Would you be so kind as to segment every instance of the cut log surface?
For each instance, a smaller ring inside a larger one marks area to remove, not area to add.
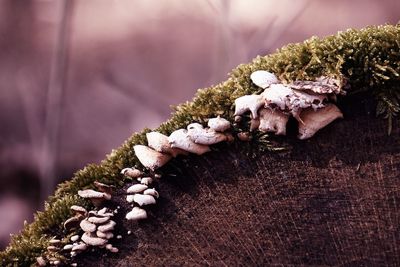
[[[124,237],[119,240],[115,239],[111,242],[120,249],[120,253],[103,255],[98,252],[87,252],[77,258],[79,266],[263,266],[280,265],[391,266],[400,266],[400,127],[395,125],[391,137],[386,133],[387,122],[371,113],[373,102],[366,100],[347,98],[352,100],[351,110],[343,101],[340,106],[346,118],[330,124],[308,141],[299,141],[290,136],[281,140],[288,140],[292,148],[286,152],[244,152],[241,146],[227,145],[222,149],[199,156],[182,157],[179,161],[180,173],[169,165],[164,168],[164,173],[174,173],[178,175],[164,175],[156,185],[160,195],[156,206],[149,208],[149,218],[138,223],[121,220],[117,229]],[[122,196],[116,199],[122,207],[120,212],[122,217],[130,209]],[[132,229],[131,236],[125,233]]]

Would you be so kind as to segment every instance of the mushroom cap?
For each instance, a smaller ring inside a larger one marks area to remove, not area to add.
[[[101,217],[91,216],[93,217],[89,217],[87,220],[92,223],[97,225],[105,223],[110,220],[110,217],[109,216]]]
[[[213,130],[219,132],[224,132],[230,129],[231,125],[229,121],[219,116],[215,118],[210,118],[208,121],[208,127]]]
[[[343,118],[343,114],[336,105],[330,103],[326,105],[326,107],[319,109],[315,111],[310,108],[303,111],[300,115],[301,122],[299,122],[299,133],[298,138],[302,140],[307,139],[313,136],[317,131],[326,126],[335,120],[339,118]]]
[[[94,184],[98,189],[100,191],[104,193],[110,194],[111,195],[113,190],[115,187],[116,186],[109,185],[96,181],[95,180]]]
[[[151,188],[147,189],[142,193],[145,195],[150,195],[156,198],[159,198],[159,193],[153,188],[149,189]]]
[[[108,240],[106,239],[95,236],[92,236],[88,233],[84,233],[81,238],[87,245],[96,246],[103,246],[107,244]]]
[[[80,214],[84,216],[86,216],[87,212],[87,210],[83,207],[77,205],[73,205],[69,208],[76,213]]]
[[[257,113],[259,108],[263,106],[265,103],[262,95],[247,95],[240,97],[235,100],[235,111],[234,116],[239,116],[246,112],[246,111],[250,111],[252,116],[252,118],[257,118],[258,114]]]
[[[85,232],[95,232],[96,230],[97,225],[96,227],[96,225],[90,222],[86,219],[85,219],[81,221],[80,224],[81,229]]]
[[[114,237],[114,235],[111,231],[105,232],[100,231],[96,231],[96,235],[101,238],[110,239]]]
[[[79,214],[79,215],[72,217],[66,220],[63,225],[66,230],[70,230],[78,227],[80,223],[84,218],[84,216],[83,216]]]
[[[186,151],[192,153],[199,155],[201,155],[205,153],[210,151],[210,149],[208,146],[204,145],[197,144],[192,141],[188,135],[188,131],[185,129],[180,129],[171,133],[171,134],[168,138],[168,140],[172,147],[176,147]]]
[[[124,176],[128,176],[132,178],[137,178],[141,176],[142,174],[143,173],[139,170],[134,168],[123,168],[125,169],[121,170],[121,174],[126,175]]]
[[[171,158],[171,156],[170,155],[161,153],[155,150],[143,145],[135,145],[134,148],[135,153],[140,162],[147,168],[154,171],[156,169],[161,167],[167,163]]]
[[[126,199],[128,203],[130,203],[134,201],[134,195],[127,195]]]
[[[153,182],[153,179],[150,177],[143,177],[142,179],[141,177],[140,183],[148,186],[149,185]]]
[[[116,224],[113,220],[111,220],[105,224],[98,227],[97,230],[102,232],[106,232],[111,231],[113,230]]]
[[[134,194],[134,193],[138,193],[142,192],[148,188],[148,186],[143,184],[135,184],[131,186],[127,189],[127,193]]]
[[[103,192],[99,192],[91,189],[87,189],[85,190],[80,190],[78,191],[78,195],[84,198],[104,198],[104,194],[105,195]]]
[[[133,201],[137,203],[140,206],[146,205],[155,204],[156,202],[155,198],[151,195],[150,195],[137,194],[133,195]]]
[[[170,144],[167,136],[162,134],[158,132],[151,132],[146,134],[147,139],[149,147],[159,152],[169,154],[173,156],[173,157],[177,157],[179,155],[185,155],[189,154],[185,151],[178,148],[172,148]]]
[[[276,134],[277,135],[286,135],[286,126],[289,119],[289,115],[286,114],[279,110],[272,110],[268,108],[262,108],[259,112],[260,116],[260,120],[259,129],[262,132],[272,132]]]
[[[70,250],[73,251],[83,251],[87,249],[87,244],[83,242],[80,242],[79,244],[72,246],[74,247]]]
[[[72,244],[66,244],[63,248],[63,250],[70,250],[75,246]]]
[[[187,126],[188,131],[187,132],[189,137],[194,143],[204,145],[210,145],[218,143],[226,140],[227,138],[223,133],[217,132],[211,129],[204,129],[203,126],[197,123],[192,123]]]
[[[280,83],[279,82],[277,78],[274,74],[264,70],[260,70],[253,72],[250,76],[250,78],[254,84],[264,89],[268,87],[272,84]]]
[[[129,220],[138,220],[145,219],[147,218],[147,214],[146,210],[143,209],[138,207],[134,207],[131,211],[126,214],[126,219]]]

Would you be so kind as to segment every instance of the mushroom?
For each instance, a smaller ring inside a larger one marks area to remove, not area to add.
[[[81,238],[87,245],[96,246],[103,246],[107,244],[108,240],[106,239],[95,236],[88,233],[84,233]]]
[[[73,242],[75,242],[79,240],[80,238],[80,236],[78,235],[74,235],[72,236],[71,236],[70,240]]]
[[[87,215],[87,210],[83,207],[76,205],[72,205],[70,208],[71,210],[75,212],[75,214],[85,216]]]
[[[69,231],[70,230],[78,227],[80,222],[83,220],[84,216],[80,215],[76,215],[76,216],[70,218],[65,221],[63,225],[65,230]]]
[[[93,217],[89,217],[87,220],[92,223],[97,225],[100,224],[106,223],[106,222],[110,220],[110,217],[108,216],[104,217],[100,217],[92,216]]]
[[[89,233],[97,231],[96,230],[96,226],[95,224],[90,222],[86,219],[80,222],[80,226],[83,231],[85,232],[89,232]]]
[[[96,216],[113,216],[113,213],[112,212],[108,212],[110,211],[105,207],[101,209],[96,212],[97,211],[90,211],[89,214],[90,215],[92,214]]]
[[[128,203],[132,203],[134,200],[134,195],[127,195],[126,200]]]
[[[258,114],[257,113],[259,108],[263,106],[265,103],[262,95],[247,95],[240,97],[235,100],[235,111],[234,116],[239,116],[246,112],[246,111],[250,111],[252,116],[252,118],[257,118]]]
[[[104,232],[108,232],[113,230],[116,224],[113,220],[110,220],[108,223],[101,225],[96,229],[99,231]]]
[[[210,151],[210,149],[208,146],[204,145],[197,144],[192,141],[188,135],[188,131],[184,129],[180,129],[175,131],[168,137],[168,140],[171,145],[171,147],[176,147],[195,154],[200,155]]]
[[[90,199],[93,204],[94,205],[98,207],[99,206],[103,203],[104,200],[109,200],[111,199],[111,195],[106,193],[100,192],[91,189],[87,189],[85,190],[80,190],[78,191],[78,195],[84,198],[86,198]]]
[[[280,84],[273,84],[268,88],[261,94],[265,101],[265,106],[274,109],[279,108],[280,110],[289,112],[299,121],[299,115],[302,110],[311,106],[314,110],[325,106],[324,101],[328,99],[327,95],[321,94],[311,94],[301,91],[297,91],[290,88],[284,85]]]
[[[268,108],[263,108],[259,111],[260,117],[260,121],[259,130],[263,132],[272,132],[276,134],[277,135],[286,135],[286,125],[289,119],[289,115],[286,114],[279,110],[272,110]]]
[[[208,127],[213,130],[219,132],[224,132],[230,129],[231,125],[229,121],[219,116],[215,117],[217,118],[210,118],[208,121]]]
[[[96,235],[101,238],[110,239],[114,237],[114,234],[113,233],[109,231],[107,232],[98,231],[97,230]]]
[[[253,72],[250,76],[250,78],[254,84],[264,89],[268,87],[272,84],[280,83],[279,82],[277,78],[274,74],[264,70],[260,70]]]
[[[132,193],[130,194],[138,193],[142,192],[148,188],[148,186],[143,184],[135,184],[131,186],[127,189],[127,193]]]
[[[155,150],[143,145],[135,145],[134,148],[135,153],[140,162],[147,168],[153,171],[158,168],[162,167],[164,165],[171,159],[171,155],[161,153]]]
[[[113,253],[117,253],[119,251],[118,248],[114,247],[110,244],[107,244],[106,247],[106,249]]]
[[[46,260],[42,257],[37,257],[36,259],[38,266],[46,266],[47,265]]]
[[[83,251],[87,249],[87,244],[83,242],[81,242],[77,244],[73,246],[73,247],[71,251],[72,252],[78,252]]]
[[[153,181],[154,180],[150,177],[144,177],[140,179],[140,183],[144,185],[150,185]]]
[[[345,93],[341,90],[340,82],[339,80],[331,77],[322,76],[313,81],[295,81],[292,83],[287,85],[291,88],[298,90],[308,90],[318,94],[341,94]]]
[[[150,195],[137,194],[133,195],[133,201],[137,203],[140,206],[152,204],[155,204],[156,202],[155,198],[151,195]]]
[[[145,195],[150,195],[156,198],[159,198],[159,193],[153,188],[149,189],[147,189],[142,193]]]
[[[100,192],[106,193],[107,194],[112,195],[112,192],[115,187],[116,186],[109,185],[96,181],[95,180],[94,184]]]
[[[299,124],[299,133],[298,138],[302,140],[307,139],[311,137],[319,130],[335,120],[339,118],[343,118],[343,114],[336,105],[332,104],[328,104],[323,108],[319,109],[315,111],[310,108],[303,111],[300,115],[301,122]]]
[[[157,151],[162,153],[166,153],[172,155],[173,157],[177,157],[179,155],[188,155],[188,152],[178,148],[173,148],[168,141],[168,137],[158,132],[151,132],[146,134],[147,139],[149,147]]]
[[[204,145],[210,145],[218,143],[226,140],[228,138],[223,134],[215,131],[211,129],[204,129],[202,125],[198,123],[192,123],[187,126],[187,132],[189,137],[194,143]]]
[[[68,244],[64,246],[63,249],[64,250],[72,250],[73,246],[74,248],[73,244]]]
[[[142,209],[138,207],[134,207],[131,211],[126,214],[126,219],[129,220],[134,220],[134,221],[138,220],[145,219],[147,218],[147,214],[146,210]]]
[[[132,178],[137,178],[141,176],[142,174],[143,173],[139,170],[134,168],[123,168],[125,169],[121,170],[121,174],[126,175],[124,176],[128,176]]]
[[[55,246],[51,245],[47,247],[47,250],[50,252],[55,252],[59,250],[59,248]]]

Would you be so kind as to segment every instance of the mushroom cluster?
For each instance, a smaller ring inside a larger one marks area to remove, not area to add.
[[[99,182],[95,180],[94,185],[96,186],[99,191],[91,190],[93,189],[80,190],[78,191],[78,195],[83,198],[90,199],[94,206],[99,207],[103,204],[104,201],[109,200],[111,199],[112,193],[114,186],[107,185]]]
[[[250,131],[257,129],[263,132],[271,132],[277,135],[286,135],[286,125],[291,115],[299,122],[299,139],[307,139],[311,137],[319,130],[338,118],[342,118],[343,114],[334,104],[329,102],[330,99],[336,99],[336,95],[342,93],[339,81],[332,78],[325,77],[321,77],[314,81],[296,81],[290,84],[284,84],[280,83],[275,75],[266,71],[260,70],[252,73],[250,78],[254,84],[264,89],[263,93],[259,95],[247,95],[240,97],[235,100],[235,121],[239,121],[244,113],[249,111],[251,119],[250,124]]]
[[[225,133],[231,126],[229,120],[219,117],[209,119],[207,128],[204,128],[202,124],[196,123],[189,124],[186,129],[179,129],[173,132],[168,136],[162,134],[158,132],[151,132],[146,134],[148,146],[142,145],[134,145],[134,151],[136,156],[143,166],[153,171],[163,166],[173,157],[180,155],[186,155],[189,153],[200,155],[210,151],[209,145],[212,145],[224,141],[229,141],[233,140],[232,135]],[[141,176],[137,171],[135,175],[133,170],[127,168],[122,171],[125,175],[133,177]]]
[[[85,250],[90,246],[105,248],[112,252],[118,252],[118,249],[109,244],[109,240],[114,237],[113,231],[115,227],[116,223],[111,219],[114,215],[114,212],[106,208],[103,208],[97,211],[93,210],[88,212],[83,208],[79,206],[79,210],[83,212],[80,215],[84,212],[83,218],[79,224],[80,229],[84,232],[81,236],[79,235],[75,235],[71,237],[72,244],[68,244],[63,247],[63,250],[69,251],[72,257]],[[78,206],[73,206],[70,208],[76,211]],[[64,222],[64,226],[66,225]]]

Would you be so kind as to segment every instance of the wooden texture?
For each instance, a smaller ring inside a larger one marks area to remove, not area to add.
[[[352,109],[342,107],[346,118],[328,126],[310,140],[298,141],[290,136],[291,152],[279,153],[250,153],[237,146],[221,146],[220,151],[208,153],[201,157],[191,156],[177,164],[183,173],[174,176],[164,176],[157,184],[161,197],[157,205],[151,208],[149,219],[139,223],[133,223],[117,218],[125,222],[117,230],[124,238],[112,241],[121,251],[115,255],[90,252],[79,258],[80,266],[207,266],[270,266],[274,265],[353,266],[400,266],[400,260],[400,178],[400,132],[397,126],[391,136],[386,135],[386,122],[369,113],[374,104],[368,100],[349,98],[352,103]],[[122,209],[118,216],[123,216],[128,208],[122,195],[116,194],[115,199]],[[177,172],[170,165],[164,172]],[[133,233],[127,236],[126,232],[131,229]]]

